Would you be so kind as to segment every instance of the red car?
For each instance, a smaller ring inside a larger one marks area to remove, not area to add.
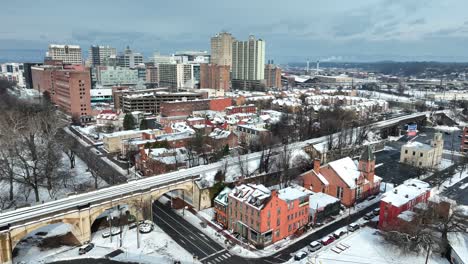
[[[321,243],[324,245],[328,245],[335,241],[335,237],[333,236],[327,236],[323,238],[322,237]]]

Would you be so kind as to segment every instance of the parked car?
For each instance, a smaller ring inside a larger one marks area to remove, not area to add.
[[[362,217],[366,220],[369,220],[375,217],[374,213],[372,212],[374,211],[370,212],[364,215],[366,216]]]
[[[374,215],[376,216],[380,214],[380,208],[377,208],[373,210]]]
[[[110,236],[110,232],[108,231],[106,231],[102,233],[102,237],[105,238],[109,237]]]
[[[140,224],[138,228],[140,233],[151,233],[149,232],[153,231],[154,227],[152,222],[150,221],[144,221],[144,222]]]
[[[349,224],[347,228],[349,230],[347,231],[353,232],[360,228],[359,224],[355,223],[350,223],[352,224]]]
[[[328,245],[335,241],[335,237],[331,235],[327,236],[323,238],[322,237],[321,243],[324,245]]]
[[[314,252],[320,249],[321,247],[322,249],[322,244],[318,241],[314,241],[310,243],[309,246],[309,250],[312,252]]]
[[[86,244],[80,247],[78,251],[79,255],[81,255],[85,254],[94,248],[94,244],[92,243],[88,243],[90,244]]]
[[[307,258],[308,253],[305,251],[301,251],[297,252],[294,256],[294,260],[296,260],[296,261],[304,259],[306,256]]]
[[[119,235],[121,232],[121,228],[117,227],[113,227],[111,230],[111,232],[110,232],[112,236]]]
[[[336,230],[333,234],[333,236],[337,239],[344,235],[348,233],[349,232],[345,229],[340,229]]]

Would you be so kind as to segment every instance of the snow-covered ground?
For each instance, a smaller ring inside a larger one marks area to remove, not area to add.
[[[303,264],[310,263],[336,264],[351,263],[425,263],[426,252],[420,254],[410,253],[404,253],[396,246],[386,243],[382,237],[378,234],[377,230],[369,227],[364,227],[341,238],[329,245],[311,254],[309,253],[308,257],[300,261],[289,260],[287,263],[301,263]],[[429,263],[438,264],[449,264],[448,260],[440,257],[436,254],[430,254]]]
[[[456,184],[464,179],[468,177],[468,169],[461,171],[461,169],[457,169],[455,173],[449,178],[444,181],[439,188],[436,188],[436,191],[441,191],[446,188],[450,187]]]
[[[121,249],[124,253],[112,259],[126,262],[132,261],[140,263],[172,263],[176,260],[186,263],[200,263],[193,260],[193,256],[186,251],[175,242],[163,231],[156,225],[153,231],[147,234],[140,234],[140,248],[137,248],[137,236],[136,229],[129,229],[124,227],[122,235],[122,247],[120,247],[119,235],[111,237],[103,238],[102,233],[109,230],[100,230],[92,235],[92,242],[96,245],[91,251],[83,255],[78,255],[78,247],[64,246],[54,249],[42,250],[36,245],[21,247],[19,256],[15,258],[15,262],[19,262],[23,261],[31,264],[81,258],[102,258],[106,255],[117,249]],[[62,234],[68,232],[68,227],[65,223],[57,226],[50,225],[46,230],[50,230],[52,234]]]
[[[94,179],[91,175],[86,164],[77,156],[75,156],[75,167],[70,170],[70,163],[68,158],[63,152],[61,163],[61,170],[69,173],[67,180],[62,183],[62,186],[50,193],[45,187],[39,187],[39,192],[40,200],[45,202],[56,199],[64,198],[69,194],[79,190],[82,186],[94,186]],[[25,189],[25,185],[14,183],[14,189],[16,205],[18,206],[26,204],[35,205],[35,197],[32,190]],[[5,195],[9,193],[9,184],[0,180],[0,194]],[[106,182],[98,177],[98,186],[99,188],[107,186]]]
[[[439,131],[446,132],[451,132],[458,131],[461,129],[455,126],[435,126],[434,129]]]

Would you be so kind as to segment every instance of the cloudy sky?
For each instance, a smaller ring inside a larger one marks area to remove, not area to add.
[[[217,32],[224,30],[232,33],[238,39],[246,39],[250,33],[267,41],[267,58],[281,63],[310,60],[372,61],[381,60],[423,60],[468,61],[468,1],[462,0],[293,0],[286,1],[272,0],[267,1],[261,0],[163,0],[95,0],[65,1],[45,0],[37,1],[16,0],[2,2],[0,10],[0,15],[3,25],[0,29],[0,58],[17,49],[34,49],[45,50],[48,43],[80,44],[86,51],[90,44],[112,45],[121,51],[127,44],[148,56],[154,51],[168,54],[180,50],[209,50],[209,38]]]

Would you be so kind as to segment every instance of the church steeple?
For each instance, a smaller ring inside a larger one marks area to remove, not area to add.
[[[372,147],[368,145],[364,150],[359,161],[359,169],[363,177],[372,183],[374,180],[375,171],[374,173],[375,166],[375,156],[373,152]]]
[[[364,150],[364,151],[361,156],[360,160],[367,161],[375,161],[375,156],[370,145],[368,145]]]

